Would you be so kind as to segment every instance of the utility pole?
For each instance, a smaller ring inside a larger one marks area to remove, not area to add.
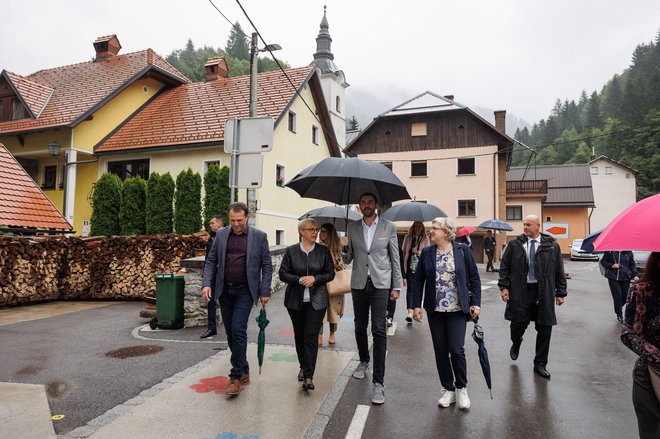
[[[257,111],[256,106],[257,102],[257,90],[258,58],[258,51],[257,47],[258,41],[258,34],[254,31],[251,36],[250,55],[250,85],[249,108],[249,117],[257,117]],[[248,217],[248,224],[253,227],[256,226],[256,215],[257,207],[256,190],[252,188],[247,188],[247,195]]]

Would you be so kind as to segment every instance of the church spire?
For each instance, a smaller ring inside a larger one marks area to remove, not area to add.
[[[317,39],[316,37],[317,46],[317,50],[314,54],[314,60],[311,62],[320,69],[322,73],[326,73],[330,72],[335,73],[339,70],[333,61],[334,57],[333,53],[331,51],[331,45],[332,39],[329,32],[329,26],[326,14],[326,10],[327,6],[324,5],[324,14],[320,25],[320,29]]]

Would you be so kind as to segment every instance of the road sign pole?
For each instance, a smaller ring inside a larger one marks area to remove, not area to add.
[[[237,166],[239,138],[238,119],[234,118],[232,121],[233,128],[232,145],[231,159],[230,166],[230,202],[232,205],[235,201],[235,193],[237,186]]]

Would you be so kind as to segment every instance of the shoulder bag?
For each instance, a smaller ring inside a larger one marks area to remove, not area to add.
[[[351,285],[350,287],[352,271],[346,268],[339,271],[335,271],[335,275],[334,279],[326,284],[329,296],[334,296],[346,294],[351,292]]]

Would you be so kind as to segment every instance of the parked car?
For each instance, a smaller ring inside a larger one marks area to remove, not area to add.
[[[651,253],[651,251],[633,251],[635,262],[638,272],[642,273],[644,271],[648,258]]]
[[[598,261],[598,255],[582,250],[581,249],[582,244],[584,239],[574,239],[571,245],[570,252],[570,260],[591,260]]]

